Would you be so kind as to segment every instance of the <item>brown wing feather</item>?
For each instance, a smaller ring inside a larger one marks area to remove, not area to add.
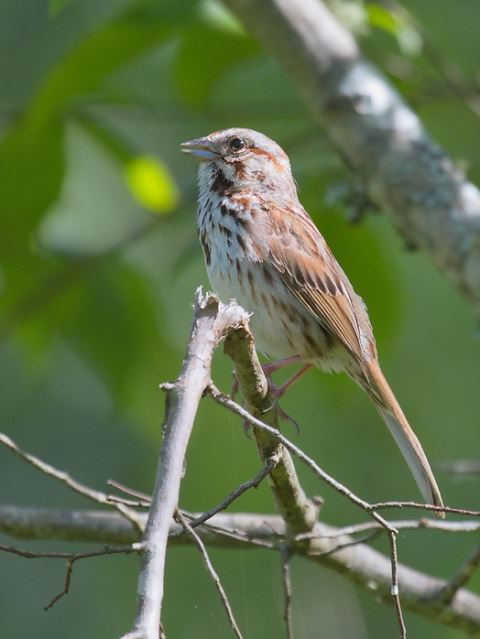
[[[285,284],[291,292],[319,322],[326,330],[339,339],[352,354],[361,361],[375,356],[375,347],[368,316],[362,301],[355,293],[342,269],[338,264],[320,233],[306,212],[300,208],[284,211],[269,206],[269,211],[271,222],[269,250],[271,261],[281,275]],[[367,342],[368,349],[364,348]]]

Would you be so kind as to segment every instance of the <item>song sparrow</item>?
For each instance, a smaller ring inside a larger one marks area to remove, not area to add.
[[[426,502],[443,507],[442,498],[426,456],[380,369],[374,337],[365,305],[355,291],[310,217],[300,204],[288,157],[276,143],[261,133],[248,129],[232,128],[181,144],[182,151],[200,160],[198,179],[199,186],[198,231],[211,284],[223,299],[235,298],[245,309],[253,312],[251,326],[258,349],[271,358],[282,358],[280,364],[298,361],[306,364],[300,373],[312,365],[329,372],[345,372],[364,389],[384,419],[406,460]]]

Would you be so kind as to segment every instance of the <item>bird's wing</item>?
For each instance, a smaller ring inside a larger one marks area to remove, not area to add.
[[[362,300],[354,291],[348,279],[334,257],[320,233],[309,216],[301,207],[285,210],[269,206],[270,221],[269,254],[271,262],[290,291],[318,321],[322,327],[339,340],[357,360],[362,361],[376,356],[374,339],[366,310]]]

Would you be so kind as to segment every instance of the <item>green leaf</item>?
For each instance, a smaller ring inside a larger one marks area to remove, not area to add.
[[[213,86],[233,67],[251,59],[259,53],[259,47],[252,39],[238,32],[230,30],[223,30],[208,26],[197,27],[188,31],[183,40],[173,65],[172,74],[172,80],[179,97],[191,106],[200,107],[206,104]]]

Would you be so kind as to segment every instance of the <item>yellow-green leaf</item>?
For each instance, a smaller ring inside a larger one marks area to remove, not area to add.
[[[135,157],[127,162],[125,166],[125,178],[129,189],[134,198],[145,208],[151,211],[159,213],[169,213],[176,207],[179,201],[179,193],[175,183],[170,173],[165,165],[157,159],[151,156],[145,155]]]

